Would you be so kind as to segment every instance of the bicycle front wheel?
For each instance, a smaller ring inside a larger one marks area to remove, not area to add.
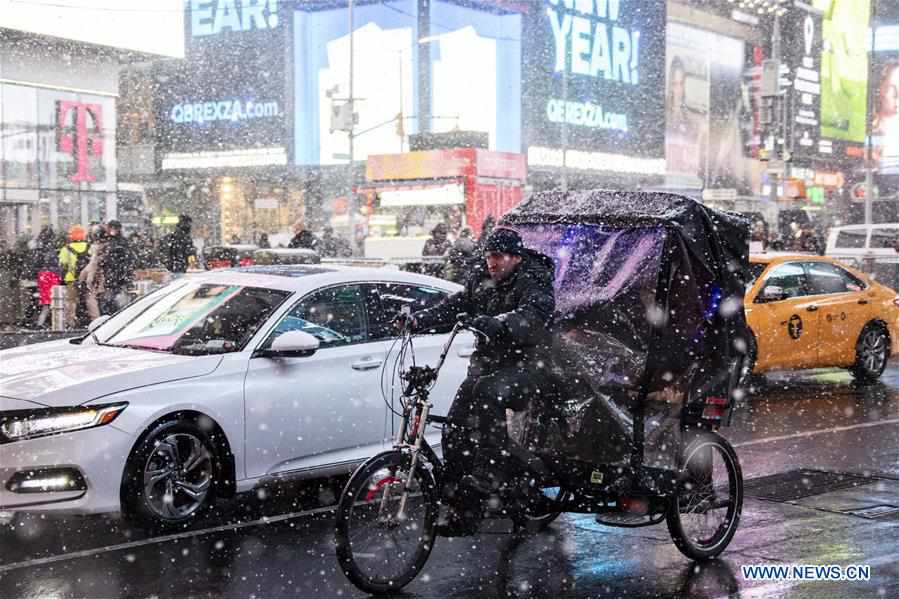
[[[344,488],[338,504],[336,520],[336,535],[337,557],[345,574],[354,585],[365,592],[374,594],[399,590],[413,580],[427,561],[433,545],[435,524],[439,513],[438,494],[433,476],[419,461],[410,479],[411,455],[393,449],[373,457],[358,468]]]

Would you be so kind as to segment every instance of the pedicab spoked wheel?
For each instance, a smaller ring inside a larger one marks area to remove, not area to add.
[[[687,557],[694,560],[707,560],[718,556],[729,544],[739,524],[743,498],[743,485],[742,474],[738,459],[731,445],[718,434],[709,432],[698,435],[686,447],[678,476],[678,490],[672,498],[666,518],[669,530],[676,547]]]
[[[434,540],[434,531],[439,509],[436,485],[430,473],[419,460],[403,503],[403,487],[407,480],[412,458],[408,453],[394,450],[377,455],[358,468],[344,488],[338,504],[336,519],[336,554],[345,574],[352,583],[363,591],[375,594],[399,590],[415,578],[428,559]]]

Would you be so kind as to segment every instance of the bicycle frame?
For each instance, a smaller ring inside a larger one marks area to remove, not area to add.
[[[442,350],[436,366],[432,368],[428,366],[413,366],[405,373],[401,375],[407,384],[403,391],[402,397],[412,401],[403,401],[403,417],[394,444],[394,448],[411,453],[411,461],[408,473],[402,487],[400,505],[396,518],[402,519],[405,512],[408,490],[411,486],[422,448],[426,444],[425,433],[429,422],[445,422],[445,417],[439,417],[429,414],[432,406],[429,400],[429,386],[436,380],[444,364],[449,351],[457,335],[463,330],[469,328],[461,323],[456,323],[451,332],[449,337]],[[379,514],[384,516],[390,493],[388,488],[383,495]],[[412,334],[406,330],[403,335]]]

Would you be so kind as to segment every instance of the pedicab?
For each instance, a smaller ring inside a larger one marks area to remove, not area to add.
[[[729,424],[743,369],[747,332],[742,299],[749,278],[748,257],[749,222],[737,215],[714,210],[691,199],[670,193],[603,191],[537,193],[502,218],[500,225],[517,229],[528,248],[554,261],[556,311],[551,328],[552,382],[531,398],[525,411],[510,416],[511,453],[526,474],[482,499],[483,516],[512,519],[516,533],[542,530],[561,513],[595,514],[598,523],[633,528],[666,523],[674,544],[688,559],[711,560],[725,550],[738,528],[743,500],[743,482],[738,456],[718,429]],[[399,367],[402,384],[400,423],[394,447],[367,460],[354,472],[339,498],[336,519],[336,552],[342,572],[359,588],[370,593],[397,591],[412,581],[424,567],[435,544],[442,542],[434,534],[442,497],[443,463],[425,438],[427,427],[446,424],[446,417],[432,413],[429,394],[456,334],[470,326],[464,319],[455,324],[437,364]],[[385,362],[402,365],[414,356],[414,334],[405,330],[397,358]],[[477,450],[490,458],[490,447]]]

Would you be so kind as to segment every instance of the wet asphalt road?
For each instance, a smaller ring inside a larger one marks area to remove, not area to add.
[[[894,364],[878,385],[858,387],[840,370],[774,376],[738,409],[731,428],[723,430],[740,455],[745,480],[805,468],[870,476],[868,484],[785,503],[746,496],[740,528],[723,557],[700,567],[688,561],[674,548],[665,525],[631,530],[602,527],[587,515],[563,515],[548,531],[518,541],[510,535],[507,522],[491,521],[475,538],[439,539],[424,571],[401,595],[408,598],[605,597],[834,597],[899,597],[899,367]],[[313,597],[317,599],[364,596],[347,582],[334,560],[331,505],[339,481],[323,481],[318,485],[286,487],[261,496],[244,496],[186,533],[154,538],[110,518],[20,519],[0,532],[0,598],[110,598],[179,597],[242,598]],[[743,564],[870,564],[872,575],[870,582],[745,581],[740,569]]]

